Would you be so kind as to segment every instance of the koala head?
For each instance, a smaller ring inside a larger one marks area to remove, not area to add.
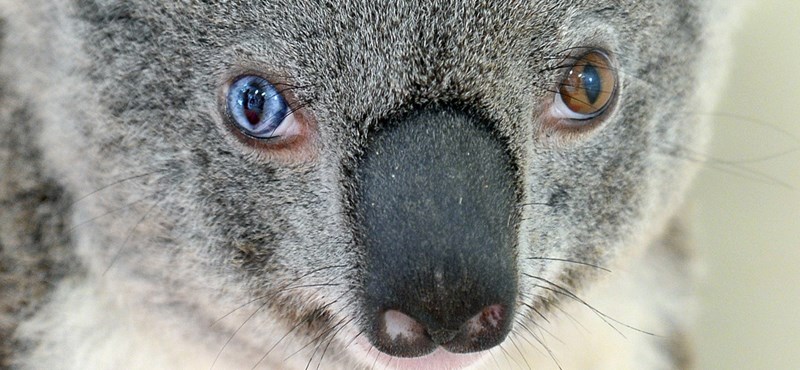
[[[31,76],[31,86],[40,86],[41,136],[47,165],[75,196],[75,243],[88,271],[123,302],[183,330],[231,340],[224,350],[263,355],[272,347],[285,354],[311,348],[321,363],[325,351],[345,363],[371,365],[376,352],[401,367],[434,352],[445,363],[468,363],[513,336],[526,336],[525,323],[546,321],[554,306],[591,284],[600,266],[622,266],[656,237],[677,208],[694,166],[681,152],[702,145],[706,130],[689,112],[705,103],[707,29],[708,5],[701,1],[532,1],[410,0],[165,2],[78,0],[59,6],[58,13],[38,21],[52,23],[42,49],[55,56],[33,60],[49,77]]]

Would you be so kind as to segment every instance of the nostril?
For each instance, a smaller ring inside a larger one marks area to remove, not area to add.
[[[506,308],[499,303],[485,307],[477,313],[468,318],[454,321],[463,323],[454,328],[445,326],[438,320],[428,321],[421,321],[400,311],[392,309],[384,311],[378,318],[376,347],[385,353],[400,357],[418,357],[430,353],[440,346],[450,352],[457,353],[477,352],[491,348],[503,341],[509,329]]]
[[[377,341],[373,343],[377,348],[383,352],[394,356],[403,357],[416,357],[425,355],[433,351],[437,347],[427,336],[425,328],[422,324],[413,318],[399,311],[390,309],[379,315],[377,329]]]
[[[503,323],[504,313],[503,306],[496,304],[487,307],[482,310],[482,312],[471,318],[468,323],[468,330],[472,333],[480,334],[480,332],[489,331],[500,330]]]
[[[402,340],[407,341],[413,341],[424,335],[425,329],[419,322],[405,314],[396,310],[387,310],[384,314],[384,330],[389,340],[396,341]]]
[[[489,349],[499,344],[504,340],[510,329],[510,325],[507,309],[502,304],[496,304],[484,307],[481,311],[469,318],[462,327],[458,334],[448,342],[443,344],[444,348],[451,352],[460,353],[475,352]]]

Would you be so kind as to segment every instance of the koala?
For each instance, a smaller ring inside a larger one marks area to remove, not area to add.
[[[694,263],[685,224],[683,198],[708,136],[707,121],[695,112],[710,108],[723,74],[730,3],[700,0],[573,0],[491,1],[475,0],[209,1],[99,0],[31,1],[1,0],[0,13],[0,367],[16,369],[420,369],[503,368],[558,369],[690,369]]]

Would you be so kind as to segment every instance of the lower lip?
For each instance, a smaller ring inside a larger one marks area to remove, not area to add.
[[[439,370],[462,369],[475,364],[483,358],[483,353],[456,354],[447,351],[440,347],[433,352],[424,356],[411,358],[397,357],[382,353],[365,341],[359,341],[358,346],[362,349],[367,349],[365,357],[370,364],[374,364],[378,368],[382,368],[398,370]]]

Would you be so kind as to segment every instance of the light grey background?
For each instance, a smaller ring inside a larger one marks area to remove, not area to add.
[[[699,369],[800,369],[800,0],[761,0],[748,10],[736,38],[736,47],[729,82],[715,111],[715,137],[708,164],[696,182],[691,202],[695,217],[695,239],[705,266],[705,279],[700,285],[702,311],[697,332]]]

